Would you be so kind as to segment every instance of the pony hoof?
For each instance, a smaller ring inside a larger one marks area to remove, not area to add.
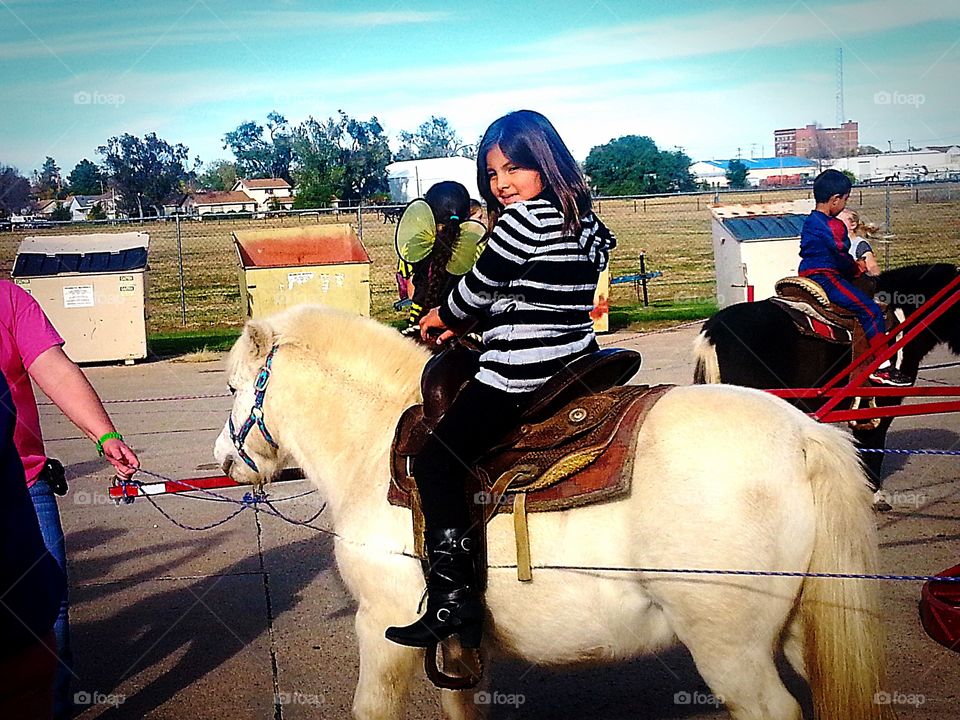
[[[892,510],[893,508],[889,502],[885,492],[882,490],[877,490],[873,496],[873,509],[878,512],[887,512]]]

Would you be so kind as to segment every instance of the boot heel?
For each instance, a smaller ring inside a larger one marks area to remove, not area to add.
[[[460,629],[458,634],[461,647],[468,649],[476,649],[480,647],[482,634],[482,626],[480,622],[472,624]]]

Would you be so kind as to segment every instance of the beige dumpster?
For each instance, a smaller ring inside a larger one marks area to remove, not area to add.
[[[245,300],[248,318],[260,318],[298,304],[319,304],[366,316],[370,315],[370,258],[350,224],[330,224],[296,228],[285,228],[234,232],[233,236],[239,260],[241,297]]]
[[[149,236],[145,233],[129,233],[26,237],[20,245],[11,275],[14,281],[36,299],[65,341],[64,351],[74,362],[96,362],[123,361],[129,364],[146,356],[145,288]]]

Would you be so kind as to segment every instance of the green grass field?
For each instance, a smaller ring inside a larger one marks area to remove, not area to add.
[[[243,319],[237,260],[231,235],[232,231],[347,221],[358,228],[357,212],[344,212],[338,215],[328,213],[260,219],[183,221],[181,227],[186,314],[186,324],[182,322],[176,223],[169,220],[99,226],[72,224],[58,228],[0,234],[0,272],[8,276],[18,245],[25,235],[134,231],[141,230],[150,234],[148,302],[150,335],[168,336],[186,331],[196,337],[241,326]],[[664,275],[649,282],[650,308],[643,309],[631,284],[613,286],[611,301],[612,326],[641,329],[708,316],[715,308],[715,286],[709,206],[712,194],[658,198],[601,200],[595,205],[604,221],[617,236],[619,243],[610,264],[614,276],[638,272],[638,255],[644,252],[647,270],[660,270]],[[918,188],[890,188],[891,241],[876,248],[879,261],[893,267],[918,262],[946,261],[960,263],[960,186],[935,186]],[[396,298],[394,236],[396,224],[384,222],[372,207],[362,214],[362,239],[372,260],[371,283],[372,315],[391,323],[404,317],[391,307]],[[854,189],[850,205],[870,221],[883,225],[886,213],[886,188]],[[787,191],[720,195],[721,204],[764,202],[809,197],[809,189]]]

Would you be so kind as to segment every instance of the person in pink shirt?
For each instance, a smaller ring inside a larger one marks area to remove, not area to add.
[[[62,527],[54,495],[65,492],[62,465],[46,456],[32,381],[36,384],[65,415],[97,445],[98,450],[114,467],[118,475],[126,479],[133,475],[139,467],[137,455],[123,440],[107,414],[98,395],[78,366],[69,359],[62,348],[64,342],[34,298],[21,288],[7,280],[0,280],[0,369],[10,389],[10,397],[17,413],[13,442],[22,461],[27,486],[37,514],[46,547],[66,575],[66,555]],[[72,707],[69,689],[71,655],[69,645],[68,598],[64,596],[55,629],[60,662],[54,694],[55,717],[69,717]]]

